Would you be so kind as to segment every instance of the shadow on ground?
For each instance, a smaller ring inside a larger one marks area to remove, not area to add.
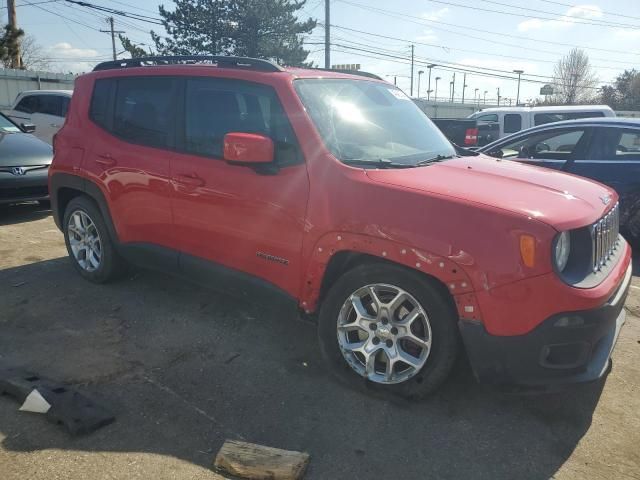
[[[11,205],[0,205],[0,226],[24,223],[44,218],[52,214],[48,203],[40,204],[36,202],[32,202],[30,203],[26,203]]]
[[[337,383],[321,364],[313,325],[298,321],[294,312],[278,304],[259,305],[208,291],[160,274],[141,272],[116,284],[97,286],[81,280],[65,257],[0,271],[0,366],[22,366],[56,379],[73,383],[82,391],[107,404],[116,414],[117,422],[85,437],[73,438],[40,416],[18,412],[16,402],[0,397],[0,433],[6,436],[1,447],[8,451],[28,452],[51,448],[78,451],[150,452],[179,458],[208,468],[225,438],[235,438],[283,448],[308,451],[313,459],[306,479],[381,478],[516,478],[549,479],[563,464],[588,429],[604,383],[580,386],[567,393],[541,396],[509,396],[476,385],[464,360],[459,363],[451,380],[433,397],[420,403],[368,396]]]

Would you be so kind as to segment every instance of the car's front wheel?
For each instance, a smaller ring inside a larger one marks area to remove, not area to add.
[[[383,264],[371,264],[357,267],[346,273],[333,285],[321,307],[319,319],[319,337],[323,355],[334,371],[343,379],[352,382],[359,377],[372,386],[408,397],[419,397],[427,395],[439,387],[449,374],[455,362],[459,346],[455,311],[435,283],[420,274],[398,266]]]
[[[126,270],[126,263],[115,249],[102,215],[93,201],[86,197],[81,196],[72,199],[66,209],[64,217],[64,231],[65,241],[68,253],[75,267],[84,278],[96,283],[104,283],[120,277]]]

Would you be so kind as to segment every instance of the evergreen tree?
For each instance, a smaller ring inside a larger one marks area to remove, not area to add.
[[[286,65],[304,65],[308,52],[303,47],[302,36],[313,31],[317,21],[309,19],[301,23],[295,14],[305,5],[306,0],[175,0],[175,8],[172,12],[160,5],[159,12],[168,35],[164,37],[152,31],[151,34],[159,54],[166,55],[181,55],[198,54],[247,56],[271,59]]]

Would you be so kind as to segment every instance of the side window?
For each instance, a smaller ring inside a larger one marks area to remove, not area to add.
[[[117,80],[112,132],[124,140],[139,144],[161,148],[173,146],[174,141],[173,137],[176,113],[175,112],[175,90],[176,80],[165,77],[131,77]]]
[[[485,123],[498,122],[498,115],[496,114],[487,114],[483,115],[480,115],[476,117],[477,122]]]
[[[599,131],[599,137],[597,141],[593,141],[589,158],[595,160],[610,160],[615,161],[636,160],[640,160],[640,130],[609,128],[604,128]]]
[[[575,130],[556,130],[537,133],[507,144],[501,148],[504,158],[541,159],[568,160],[576,149],[576,147],[585,134],[585,129],[577,129]]]
[[[115,84],[115,81],[110,79],[100,79],[95,82],[91,102],[89,116],[95,123],[107,130],[110,130],[111,122],[112,90]]]
[[[604,117],[604,112],[600,111],[588,111],[586,112],[570,112],[548,113],[540,113],[534,115],[534,123],[536,126],[539,125],[561,121],[565,120],[589,118],[600,117]]]
[[[38,97],[34,95],[29,95],[22,98],[18,104],[16,105],[15,110],[25,113],[31,114],[37,111],[37,103],[38,103],[37,99]]]
[[[202,78],[189,78],[186,83],[184,138],[184,147],[187,152],[218,158],[223,157],[223,139],[226,134],[232,132],[257,133],[270,137],[274,141],[276,161],[282,166],[298,162],[298,147],[291,127],[273,88],[266,86],[233,80]]]
[[[70,102],[70,98],[66,96],[61,96],[61,115],[62,117],[66,117],[68,110]]]
[[[36,111],[38,113],[46,114],[56,116],[62,116],[62,97],[55,95],[39,95],[39,105]]]
[[[522,127],[522,119],[520,114],[504,114],[504,133],[512,133],[520,131]]]

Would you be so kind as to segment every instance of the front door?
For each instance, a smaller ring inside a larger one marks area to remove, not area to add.
[[[588,154],[584,157],[575,159],[566,169],[570,172],[582,176],[595,179],[613,188],[620,195],[621,213],[621,223],[627,223],[628,218],[640,210],[640,129],[610,127],[606,128],[598,128],[595,132]]]
[[[174,194],[172,201],[176,235],[181,252],[181,264],[184,270],[223,266],[264,280],[295,296],[299,287],[302,242],[309,186],[307,170],[291,127],[275,92],[271,87],[242,81],[201,77],[185,79],[183,96],[183,128],[178,130],[180,153],[173,158],[171,172]],[[229,164],[223,160],[223,136],[230,132],[261,133],[273,139],[275,146],[275,166],[264,169]]]

